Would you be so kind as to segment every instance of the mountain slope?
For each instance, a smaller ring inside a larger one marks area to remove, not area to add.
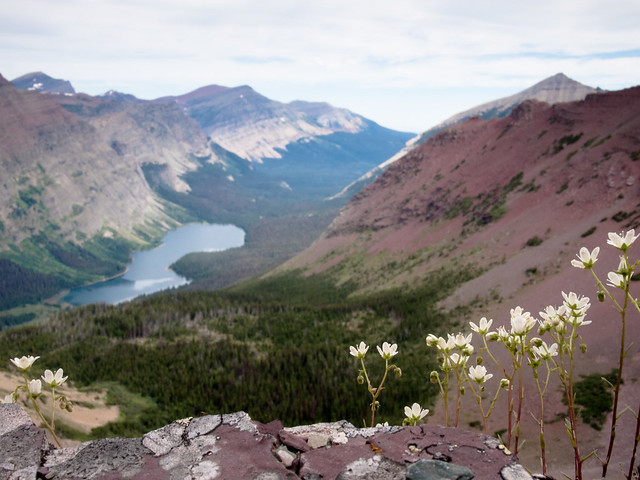
[[[56,95],[18,90],[5,80],[0,79],[0,160],[4,181],[0,187],[0,256],[27,269],[57,276],[65,282],[87,281],[122,271],[132,245],[147,245],[162,232],[176,225],[175,212],[152,191],[145,177],[145,167],[155,165],[163,182],[176,191],[187,191],[188,187],[181,178],[183,174],[199,167],[202,158],[215,159],[204,136],[195,123],[171,105],[127,105],[99,100],[85,95]],[[12,300],[12,291],[3,290],[3,297]],[[7,268],[15,270],[15,265],[2,264]]]
[[[303,271],[311,280],[317,276],[351,288],[353,299],[371,299],[390,295],[407,296],[428,286],[446,294],[438,303],[442,325],[419,333],[423,340],[428,333],[469,332],[468,322],[494,318],[493,328],[509,324],[509,310],[519,305],[535,317],[549,305],[562,305],[562,291],[591,297],[590,323],[580,333],[588,348],[586,356],[577,355],[574,375],[594,375],[597,379],[617,368],[620,343],[620,318],[610,302],[596,302],[596,284],[590,273],[569,265],[581,247],[601,247],[596,270],[603,281],[619,267],[619,251],[607,245],[607,233],[640,228],[640,86],[627,90],[589,95],[584,101],[549,105],[531,99],[516,107],[509,116],[488,121],[475,118],[441,131],[388,168],[379,178],[352,198],[320,239],[264,280]],[[559,387],[552,383],[544,408],[550,415],[545,434],[550,472],[554,479],[573,468],[571,448],[563,422],[551,421],[567,414]],[[639,349],[629,341],[621,403],[636,408],[640,388],[634,380],[640,375]],[[527,414],[521,429],[527,446],[518,455],[523,464],[539,469],[537,426]],[[636,421],[632,420],[619,425],[613,463],[627,465]],[[582,451],[602,450],[608,441],[608,431],[599,432],[581,423]],[[640,329],[636,311],[627,326],[626,339],[639,338]],[[599,461],[586,462],[584,475],[595,478],[601,474]],[[535,395],[528,393],[522,412],[536,411]],[[488,431],[504,429],[504,417],[497,414]],[[467,396],[469,414],[464,425],[476,419],[472,396]],[[435,405],[433,422],[443,422],[442,405]],[[472,276],[452,292],[447,290],[449,283]],[[636,243],[630,251],[631,262],[639,259]],[[533,379],[524,390],[535,393]],[[504,411],[503,403],[495,410]]]
[[[536,257],[539,249],[522,247],[535,236],[563,251],[568,240],[575,248],[581,240],[580,235],[593,229],[599,232],[637,226],[640,218],[639,198],[640,154],[640,87],[619,92],[591,95],[585,101],[552,105],[526,100],[507,117],[486,121],[476,118],[442,131],[395,163],[374,182],[353,197],[322,237],[305,252],[288,263],[285,268],[305,268],[309,272],[332,271],[341,282],[356,282],[362,292],[419,284],[424,273],[454,258],[486,268],[507,260],[539,267],[539,271],[552,267]],[[510,292],[520,284],[507,281],[502,287]],[[527,283],[524,266],[518,273],[519,282]]]
[[[150,102],[113,91],[97,98],[82,94],[45,93],[55,87],[57,81],[41,73],[27,75],[16,81],[24,90],[19,90],[3,78],[0,83],[0,161],[7,180],[0,188],[0,253],[2,272],[18,281],[1,289],[0,307],[38,300],[46,289],[48,296],[65,286],[73,286],[122,272],[132,248],[149,246],[165,231],[184,221],[228,222],[264,230],[261,219],[286,216],[284,229],[307,224],[301,216],[319,213],[326,220],[342,201],[327,202],[323,199],[397,149],[407,134],[387,130],[350,112],[320,103],[295,102],[290,106],[271,101],[248,88],[204,87],[186,95]],[[272,170],[253,157],[241,158],[208,139],[194,118],[212,133],[221,131],[220,139],[237,138],[240,145],[258,152],[263,147],[280,157]],[[284,259],[285,248],[266,254],[269,269]],[[197,264],[198,275],[208,271],[208,259]],[[237,269],[247,273],[261,267],[240,264]],[[328,220],[313,223],[318,232]],[[35,82],[39,90],[30,92]],[[255,250],[265,256],[259,245]]]
[[[474,117],[479,117],[485,120],[502,117],[508,115],[514,107],[527,100],[538,100],[550,104],[575,101],[584,99],[588,94],[598,92],[598,89],[586,86],[569,78],[563,74],[559,73],[540,82],[516,94],[479,105],[468,110],[458,113],[407,142],[406,146],[384,162],[368,172],[356,181],[346,187],[337,196],[349,197],[360,190],[383,172],[389,165],[409,152],[412,148],[423,143],[430,137],[451,126]]]

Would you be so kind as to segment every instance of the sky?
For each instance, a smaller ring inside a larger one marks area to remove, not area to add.
[[[325,101],[337,107],[343,107],[392,129],[420,133],[463,110],[518,92],[560,72],[584,84],[614,91],[640,84],[640,0],[539,0],[532,2],[493,0],[383,0],[5,0],[0,11],[0,74],[9,80],[39,70],[53,77],[69,80],[77,91],[97,95],[112,89],[146,99],[183,94],[212,83],[229,87],[247,85],[271,99],[283,102],[296,100]]]

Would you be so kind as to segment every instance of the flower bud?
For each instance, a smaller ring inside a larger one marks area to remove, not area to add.
[[[583,343],[580,346],[580,350],[583,354],[586,353],[587,349],[587,345]]]
[[[483,362],[483,358],[480,356],[479,355],[476,359],[476,365],[481,365]]]
[[[599,302],[604,302],[605,300],[605,293],[602,291],[598,291],[597,294],[597,298]]]
[[[437,371],[432,371],[430,374],[430,379],[431,383],[438,383],[439,379],[439,375]]]
[[[510,383],[506,378],[502,378],[500,382],[500,388],[502,388],[506,390],[508,390]]]
[[[537,337],[535,337],[531,339],[530,342],[532,346],[538,347],[542,346],[542,339]]]
[[[396,376],[396,377],[400,378],[402,376],[402,372],[400,368],[399,367],[395,367],[394,372]]]
[[[486,339],[489,341],[496,341],[498,338],[498,333],[496,332],[489,332],[488,334],[487,332]]]
[[[465,393],[465,388],[466,387],[462,386],[461,385],[460,390],[461,395],[464,395]]]
[[[357,380],[358,383],[360,384],[364,384],[365,380],[363,376],[362,375],[358,375]]]

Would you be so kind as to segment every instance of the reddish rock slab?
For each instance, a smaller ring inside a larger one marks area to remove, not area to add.
[[[46,478],[83,480],[156,479],[293,480],[297,479],[312,480],[400,480],[414,474],[421,480],[426,466],[439,471],[454,472],[470,469],[477,480],[533,480],[519,464],[514,456],[506,455],[495,438],[458,429],[437,426],[357,428],[346,421],[285,428],[277,421],[265,425],[254,422],[243,412],[178,420],[136,439],[112,438],[83,443],[75,447],[52,450],[44,440],[44,433],[35,427],[19,405],[0,406],[0,479],[36,479],[37,472]]]

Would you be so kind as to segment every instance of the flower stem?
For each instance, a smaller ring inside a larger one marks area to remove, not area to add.
[[[631,479],[633,475],[633,471],[635,463],[637,456],[637,450],[638,444],[640,440],[640,405],[636,414],[636,425],[634,446],[630,460],[629,468],[627,476],[627,479]]]
[[[616,432],[620,386],[622,382],[622,377],[625,353],[626,310],[627,310],[629,296],[630,278],[627,277],[625,283],[625,291],[624,303],[621,309],[620,307],[621,323],[620,346],[618,372],[614,392],[614,398],[612,408],[612,417],[609,442],[606,458],[602,463],[602,476],[606,478],[608,468],[611,458],[616,435]],[[624,255],[625,260],[628,265],[627,254],[625,250]]]
[[[51,434],[58,447],[58,448],[62,448],[60,441],[56,435],[53,429],[52,424],[51,425],[47,422],[42,413],[38,405],[37,406],[36,398],[32,396],[29,387],[29,383],[25,370],[24,374],[25,384],[25,388],[28,396],[31,400],[33,406],[37,414],[41,420],[45,427]]]

